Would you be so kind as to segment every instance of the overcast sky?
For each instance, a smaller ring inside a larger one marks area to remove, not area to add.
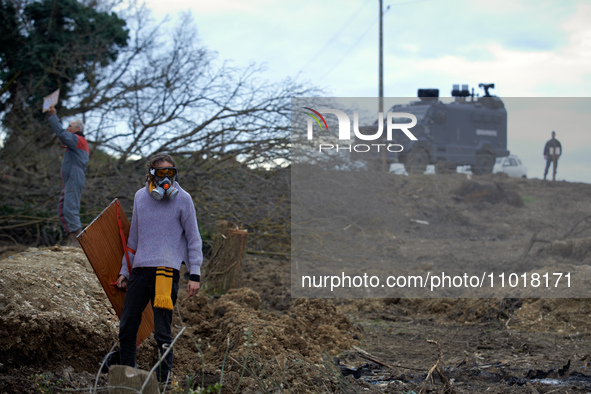
[[[416,97],[417,88],[438,88],[442,96],[450,96],[452,84],[469,84],[479,94],[478,83],[496,83],[492,93],[501,97],[589,97],[591,89],[591,1],[427,0],[384,0],[384,95],[388,97]],[[270,80],[280,80],[289,77],[323,88],[326,96],[345,97],[376,97],[378,92],[378,0],[298,0],[148,0],[147,4],[157,18],[190,10],[196,23],[201,43],[238,66],[253,62],[266,64],[265,77]],[[591,183],[591,134],[585,121],[575,122],[581,130],[573,130],[556,120],[560,116],[549,116],[547,124],[536,121],[536,126],[523,130],[511,129],[511,112],[509,112],[509,150],[523,158],[530,178],[542,177],[544,163],[542,149],[552,130],[556,130],[558,139],[563,143],[564,155],[559,164],[558,179]],[[548,108],[541,108],[536,118],[541,119],[548,115]],[[590,100],[580,99],[581,107]],[[580,119],[589,118],[585,112]]]

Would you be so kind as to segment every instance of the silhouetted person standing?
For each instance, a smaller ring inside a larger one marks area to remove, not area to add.
[[[79,120],[75,120],[70,123],[66,130],[64,130],[53,106],[49,108],[49,116],[48,120],[53,130],[62,143],[65,145],[66,151],[63,157],[61,168],[62,189],[58,207],[58,216],[68,236],[67,246],[79,246],[76,236],[80,233],[82,227],[79,215],[81,195],[85,184],[85,173],[89,159],[89,151],[88,144],[83,134],[84,128],[84,124]]]
[[[546,165],[544,173],[544,179],[545,181],[551,163],[553,163],[553,173],[552,180],[554,181],[556,176],[558,160],[562,153],[561,143],[555,138],[556,134],[553,130],[551,134],[552,138],[548,140],[544,148],[544,157],[546,160]]]

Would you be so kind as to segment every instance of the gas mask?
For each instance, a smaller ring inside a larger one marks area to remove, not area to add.
[[[174,180],[176,179],[177,171],[175,167],[168,167],[164,168],[150,168],[149,172],[153,176],[154,182],[150,184],[150,193],[155,200],[160,200],[166,195],[171,201],[175,198],[179,191],[173,185]]]

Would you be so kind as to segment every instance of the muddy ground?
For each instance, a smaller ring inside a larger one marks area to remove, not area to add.
[[[533,299],[501,298],[473,299],[291,299],[290,294],[290,262],[279,256],[259,252],[247,254],[242,266],[239,288],[220,296],[203,295],[187,300],[182,285],[173,326],[175,333],[186,327],[175,346],[174,380],[171,392],[186,392],[187,388],[207,387],[222,380],[222,392],[328,392],[585,393],[591,392],[591,302],[585,298],[576,299],[540,298]],[[508,178],[501,176],[475,177],[471,180],[504,192],[500,197],[474,190],[463,174],[393,178],[395,203],[409,215],[399,223],[393,249],[414,265],[429,266],[448,255],[461,262],[481,259],[483,254],[494,255],[500,265],[517,267],[534,262],[536,267],[571,267],[574,273],[586,271],[591,263],[591,230],[588,218],[591,214],[591,185]],[[0,393],[57,392],[63,390],[107,385],[107,375],[98,373],[101,358],[117,343],[117,319],[81,249],[67,247],[37,248],[5,246],[0,263]],[[150,337],[139,346],[138,365],[149,370],[156,358],[155,341]],[[530,243],[533,236],[542,242]]]

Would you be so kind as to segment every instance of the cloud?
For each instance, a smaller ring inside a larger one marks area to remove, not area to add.
[[[224,14],[245,13],[250,14],[273,3],[273,0],[218,0],[214,1],[206,0],[146,0],[146,5],[157,15],[162,16],[171,13],[175,13],[184,10],[192,9],[195,14],[204,14],[215,15]]]
[[[537,36],[532,40],[523,35],[516,34],[516,30],[511,30],[516,39],[504,33],[494,38],[483,39],[483,44],[477,46],[473,45],[474,37],[457,43],[448,53],[441,48],[436,51],[440,55],[423,57],[416,49],[417,44],[407,43],[399,48],[414,47],[412,51],[406,51],[407,56],[389,54],[386,63],[395,65],[395,69],[389,68],[390,74],[388,78],[395,85],[403,79],[420,80],[422,75],[444,82],[448,85],[465,82],[488,81],[497,83],[496,93],[505,96],[570,96],[581,97],[588,96],[591,88],[591,28],[587,21],[591,19],[591,4],[579,4],[575,12],[559,24],[555,24],[549,31],[557,30],[563,38],[553,43],[552,40],[544,41]],[[541,25],[536,30],[543,30]]]

